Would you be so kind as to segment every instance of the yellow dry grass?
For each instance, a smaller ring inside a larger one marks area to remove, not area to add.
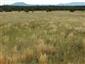
[[[42,11],[28,12],[27,13],[22,11],[23,12],[0,12],[0,64],[85,64],[85,12],[77,11],[72,13],[67,11],[56,11],[48,12]]]

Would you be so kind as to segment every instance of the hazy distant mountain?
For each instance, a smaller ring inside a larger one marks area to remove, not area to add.
[[[85,2],[70,2],[72,3],[61,4],[62,5],[73,6],[85,6]]]
[[[27,6],[29,5],[23,2],[17,2],[15,3],[11,4],[14,6]]]
[[[85,2],[70,2],[72,3],[67,3],[63,4],[62,2],[62,4],[58,4],[58,6],[85,6]],[[12,4],[14,6],[26,6],[30,5],[23,2],[17,2]]]

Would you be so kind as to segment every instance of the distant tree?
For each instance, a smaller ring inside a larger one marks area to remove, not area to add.
[[[70,10],[70,12],[74,12],[76,10]]]
[[[2,10],[4,9],[0,8],[0,12],[4,11]]]

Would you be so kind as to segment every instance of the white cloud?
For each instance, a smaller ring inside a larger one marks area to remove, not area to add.
[[[24,2],[30,4],[41,4],[39,5],[44,4],[55,4],[62,3],[75,2],[85,2],[85,0],[0,0],[0,5],[6,4],[10,4],[16,2]]]

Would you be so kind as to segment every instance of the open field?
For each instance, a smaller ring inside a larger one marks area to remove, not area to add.
[[[42,11],[38,11],[34,12],[3,12],[1,13],[0,11],[0,64],[85,64],[85,12],[81,12],[77,11],[72,13],[67,11],[56,11],[48,12]]]

